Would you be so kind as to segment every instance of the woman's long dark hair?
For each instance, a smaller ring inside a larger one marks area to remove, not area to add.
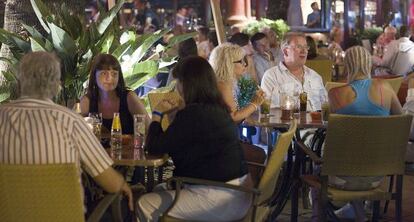
[[[118,82],[117,86],[115,90],[118,97],[120,97],[128,90],[125,84],[120,64],[117,59],[113,56],[109,54],[99,54],[93,59],[91,67],[89,78],[89,82],[86,96],[92,101],[98,101],[99,95],[99,89],[97,85],[96,74],[97,70],[115,70],[119,72],[118,78]]]
[[[184,100],[186,104],[196,103],[218,105],[228,111],[229,111],[229,107],[227,105],[224,101],[222,96],[217,86],[217,81],[213,70],[208,61],[201,57],[197,56],[191,56],[183,59],[178,62],[173,71],[173,77],[177,79],[182,84]]]

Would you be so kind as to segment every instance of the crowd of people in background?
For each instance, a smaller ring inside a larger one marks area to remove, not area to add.
[[[178,63],[169,67],[169,73],[163,77],[161,87],[167,85],[181,95],[181,100],[164,100],[154,107],[151,118],[139,96],[125,86],[121,67],[116,58],[108,54],[98,54],[92,62],[87,92],[80,100],[82,116],[92,112],[102,113],[103,125],[110,130],[114,113],[119,113],[123,132],[127,134],[133,134],[133,114],[145,114],[148,131],[146,149],[152,154],[168,153],[175,163],[174,175],[195,177],[240,185],[249,180],[245,160],[239,140],[237,125],[257,111],[267,98],[271,98],[273,107],[281,107],[280,99],[284,95],[298,96],[303,93],[307,95],[307,111],[318,111],[329,98],[332,113],[355,115],[379,115],[386,116],[403,112],[397,96],[388,83],[371,79],[371,74],[379,74],[371,68],[386,68],[388,74],[403,75],[407,83],[414,74],[414,42],[407,26],[400,27],[398,37],[396,27],[387,26],[376,42],[376,46],[381,47],[383,53],[371,56],[371,49],[355,46],[343,51],[343,31],[337,27],[331,29],[326,55],[322,55],[314,39],[300,32],[287,32],[282,39],[278,39],[274,30],[267,27],[250,36],[239,29],[232,29],[227,42],[219,45],[215,31],[206,26],[192,26],[192,17],[196,17],[194,10],[188,7],[179,6],[175,14],[160,18],[147,0],[141,4],[137,1],[123,8],[131,8],[130,17],[124,17],[123,24],[136,27],[138,33],[150,33],[165,27],[173,27],[161,42],[166,45],[171,37],[196,30],[197,35],[180,43],[166,53],[178,57]],[[112,161],[80,117],[50,101],[57,93],[60,76],[59,62],[52,53],[38,52],[24,56],[18,75],[22,97],[15,102],[1,106],[0,132],[7,132],[10,138],[26,138],[26,130],[19,131],[19,136],[10,128],[26,129],[16,118],[34,117],[33,121],[39,126],[49,124],[59,135],[52,141],[48,141],[43,131],[37,135],[47,147],[39,147],[34,143],[25,148],[47,153],[56,152],[71,154],[67,162],[72,162],[92,176],[99,185],[108,192],[122,191],[128,198],[128,205],[132,208],[131,190],[122,177],[111,168]],[[244,193],[204,186],[189,185],[182,189],[181,199],[171,213],[176,217],[196,220],[208,218],[212,220],[224,219],[233,220],[240,219],[240,212],[247,212],[250,198]],[[344,65],[348,84],[327,92],[321,76],[314,70],[306,66],[307,59],[331,59],[333,63]],[[143,221],[157,219],[172,201],[175,192],[155,188],[155,192],[144,195],[138,201],[138,217]],[[256,88],[248,103],[243,105],[238,103],[239,81],[243,77],[253,80]],[[313,13],[308,16],[307,27],[320,27],[320,12],[317,4],[312,4]],[[350,186],[378,186],[378,178],[363,179],[345,178],[350,185],[356,180],[365,183]],[[177,112],[168,130],[163,131],[160,122],[164,115],[173,112]],[[99,5],[95,2],[90,5],[90,22],[99,21]],[[15,154],[25,162],[43,163],[41,158]],[[204,200],[221,203],[227,208],[214,208],[199,199],[197,195],[203,195]],[[413,95],[411,91],[405,110],[410,113]],[[362,202],[352,202],[355,210],[361,210]],[[45,117],[41,114],[47,110],[53,112],[52,116]],[[31,110],[25,109],[27,105],[41,107]],[[70,130],[63,127],[63,120],[70,125]],[[33,72],[41,73],[35,80]],[[12,163],[14,159],[3,158]],[[359,218],[365,216],[359,211]],[[35,67],[35,63],[43,65]],[[0,154],[7,151],[0,150]],[[414,88],[413,81],[410,86]]]

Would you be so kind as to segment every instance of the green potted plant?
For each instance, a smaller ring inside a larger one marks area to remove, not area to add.
[[[0,29],[0,42],[9,46],[12,53],[11,58],[0,58],[9,63],[10,68],[3,72],[5,81],[0,88],[0,103],[16,97],[16,66],[24,54],[34,51],[44,51],[55,52],[62,62],[62,89],[56,101],[61,104],[68,106],[68,102],[79,99],[83,93],[89,76],[90,64],[94,56],[100,53],[108,53],[113,55],[120,61],[127,86],[134,90],[153,77],[161,70],[175,62],[175,58],[164,56],[163,52],[180,42],[186,39],[193,37],[196,33],[191,33],[173,37],[167,46],[155,45],[170,29],[163,29],[151,34],[137,35],[133,30],[121,30],[115,18],[125,0],[119,0],[113,8],[107,12],[101,11],[99,20],[87,26],[81,16],[74,16],[69,14],[65,4],[62,5],[62,13],[58,15],[51,13],[41,0],[31,0],[32,6],[46,34],[42,34],[35,28],[22,24],[29,35],[23,36]]]
[[[256,33],[261,31],[265,28],[269,28],[273,30],[276,34],[278,42],[279,41],[281,41],[285,33],[289,31],[289,27],[284,20],[280,19],[276,20],[266,19],[267,18],[263,18],[258,21],[254,21],[248,24],[244,31],[247,34],[251,36]]]

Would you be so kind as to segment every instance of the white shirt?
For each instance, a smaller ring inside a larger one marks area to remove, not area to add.
[[[80,173],[81,169],[86,171],[91,177],[96,177],[113,164],[112,160],[108,155],[83,118],[66,108],[48,101],[26,98],[0,105],[0,163],[5,164],[44,164],[75,163],[78,168]]]
[[[267,96],[272,95],[272,107],[280,107],[280,93],[285,92],[291,94],[297,94],[303,91],[307,93],[308,102],[307,103],[307,111],[312,111],[321,110],[321,104],[325,101],[327,101],[327,93],[323,84],[321,76],[311,69],[305,66],[304,67],[304,82],[303,87],[301,83],[287,68],[282,61],[277,66],[273,67],[266,71],[264,75],[261,83],[261,87]]]
[[[392,74],[401,75],[406,75],[411,72],[414,65],[414,43],[407,37],[402,37],[397,40],[393,40],[387,45],[382,59],[375,56],[373,58],[374,63],[380,66],[386,67],[391,70]]]

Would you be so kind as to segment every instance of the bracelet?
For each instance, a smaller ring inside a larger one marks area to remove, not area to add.
[[[258,109],[258,106],[252,102],[250,102],[251,106],[252,104],[257,112]]]
[[[160,117],[161,118],[162,118],[164,114],[160,112],[154,110],[152,113],[154,115],[156,115]]]

